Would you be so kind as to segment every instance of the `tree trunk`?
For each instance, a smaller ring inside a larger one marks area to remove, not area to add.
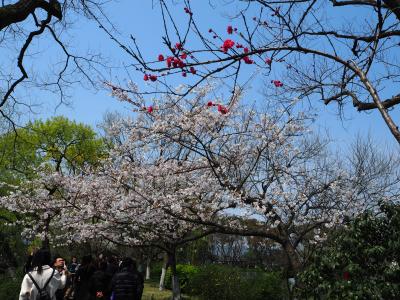
[[[160,280],[159,289],[160,291],[164,290],[165,286],[165,278],[166,272],[168,268],[168,258],[167,254],[165,254],[164,259],[164,263],[163,263],[161,275]]]
[[[151,261],[149,257],[146,261],[146,273],[145,278],[146,280],[150,280],[150,273],[151,275],[150,268],[150,263]]]
[[[169,261],[171,265],[172,280],[172,284],[173,300],[181,300],[181,293],[180,288],[179,279],[177,275],[176,268],[176,260],[175,249],[172,250],[172,251],[168,253],[169,259]]]
[[[42,248],[45,249],[50,249],[50,243],[48,235],[49,234],[50,218],[49,216],[44,222],[44,238],[42,242]]]
[[[294,288],[296,284],[296,276],[297,272],[299,272],[301,268],[301,262],[299,256],[291,242],[289,240],[282,244],[287,257],[286,280],[289,294],[289,298],[290,300],[294,299]]]

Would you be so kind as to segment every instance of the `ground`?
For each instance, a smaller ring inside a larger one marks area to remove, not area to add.
[[[171,298],[172,294],[170,290],[168,290],[160,291],[158,287],[152,282],[147,282],[144,284],[144,288],[142,300],[168,300]]]
[[[172,296],[172,292],[169,290],[160,291],[158,285],[158,283],[154,281],[146,281],[144,285],[144,289],[143,293],[142,300],[170,300]],[[198,298],[185,296],[183,294],[183,299],[188,300],[195,300]]]

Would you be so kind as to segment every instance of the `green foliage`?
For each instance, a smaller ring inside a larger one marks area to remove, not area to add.
[[[237,267],[218,265],[207,265],[202,267],[198,267],[190,265],[177,265],[177,272],[183,293],[190,295],[195,295],[203,299],[211,300],[216,299],[220,300],[223,299],[227,300],[232,299],[247,299],[251,300],[266,299],[285,299],[285,292],[284,281],[279,273],[268,273],[258,269],[245,269]],[[166,283],[170,289],[171,273],[167,272]]]
[[[379,215],[375,216],[371,213],[367,213],[354,220],[349,226],[335,233],[327,245],[322,248],[314,257],[311,264],[299,277],[303,289],[298,292],[304,298],[311,296],[325,299],[400,299],[400,206],[383,205]]]
[[[180,285],[181,291],[185,293],[188,285],[193,279],[195,275],[199,272],[199,267],[198,267],[191,265],[187,265],[179,264],[176,266],[177,276],[178,276]],[[170,267],[167,271],[165,278],[165,287],[169,289],[172,289],[172,274],[171,269]]]
[[[180,248],[178,250],[177,256],[179,261],[182,262],[189,263],[187,264],[201,265],[206,263],[212,255],[210,252],[210,246],[209,248],[210,240],[210,236],[206,236],[191,242],[184,245]]]
[[[17,226],[8,226],[4,223],[10,223],[15,221],[16,219],[14,214],[4,209],[0,209],[0,275],[5,272],[8,267],[16,267],[19,263],[23,263],[22,259],[24,259],[26,251],[26,246],[22,243],[20,235],[20,228]]]
[[[27,126],[5,134],[0,137],[0,164],[1,176],[0,181],[17,184],[22,180],[31,178],[35,176],[36,168],[41,165],[50,170],[61,170],[73,172],[78,168],[88,164],[96,166],[101,158],[105,157],[105,146],[103,140],[97,138],[95,133],[91,127],[71,121],[64,117],[55,117],[45,121],[37,120],[27,124]]]
[[[0,299],[3,300],[13,300],[18,299],[19,294],[23,277],[23,276],[22,272],[18,272],[15,277],[6,276],[4,275],[0,275]]]

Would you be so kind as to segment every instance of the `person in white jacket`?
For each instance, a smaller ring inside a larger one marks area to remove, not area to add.
[[[41,290],[45,285],[48,280],[46,290],[52,300],[55,300],[55,294],[58,289],[64,288],[66,281],[66,276],[63,272],[59,272],[50,267],[52,261],[50,252],[46,249],[39,249],[34,255],[32,262],[33,271],[30,272],[25,275],[22,282],[20,291],[19,300],[35,300],[38,294],[38,290],[31,278],[32,277]],[[28,275],[30,273],[31,277]]]

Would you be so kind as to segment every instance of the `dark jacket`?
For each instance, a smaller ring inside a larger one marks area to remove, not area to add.
[[[114,294],[114,300],[140,300],[142,296],[143,288],[143,278],[139,272],[126,268],[125,268],[115,274],[112,279],[111,286],[112,291]]]
[[[80,267],[76,272],[74,281],[75,289],[74,299],[79,300],[88,300],[90,299],[90,295],[89,288],[91,277],[94,272],[94,267],[91,265],[85,265],[87,266]]]
[[[109,300],[110,298],[111,293],[109,289],[112,277],[111,275],[106,272],[102,270],[96,270],[91,277],[90,282],[89,289],[91,297],[91,299],[105,299]],[[100,297],[100,292],[104,296]]]

